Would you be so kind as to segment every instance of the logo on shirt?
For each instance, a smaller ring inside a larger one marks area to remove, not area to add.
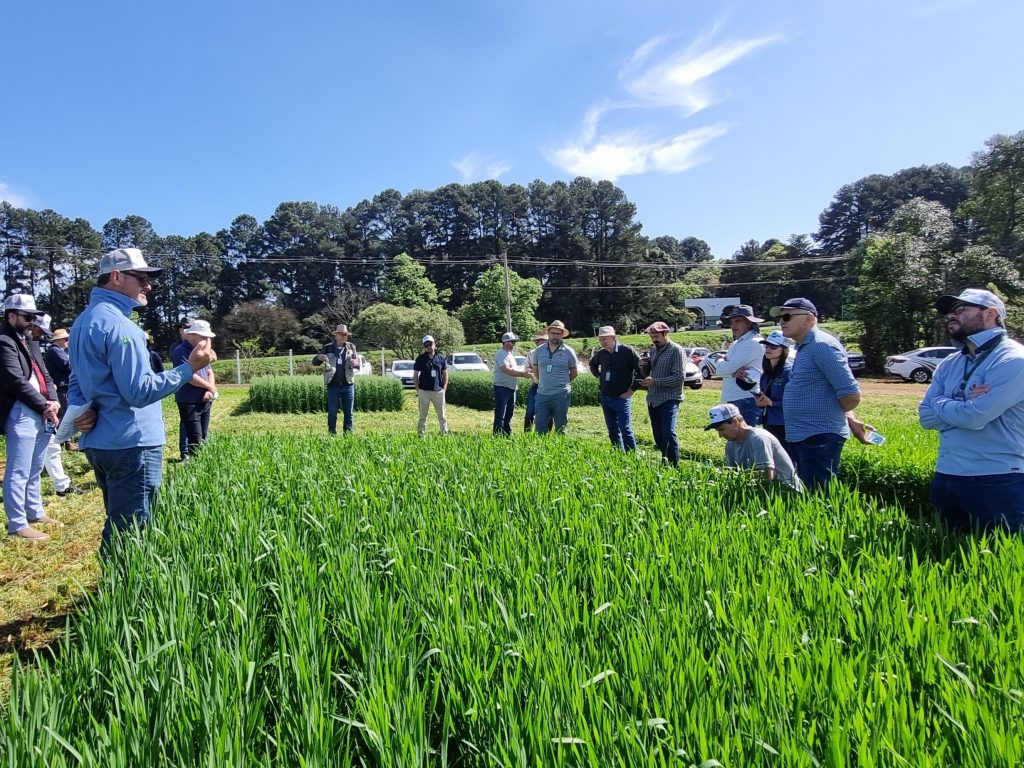
[[[129,345],[132,343],[131,342],[130,338],[126,336],[122,336],[120,340],[121,343],[125,345]]]

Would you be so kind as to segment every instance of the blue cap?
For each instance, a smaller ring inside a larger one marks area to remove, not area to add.
[[[818,312],[815,306],[810,300],[800,297],[789,299],[780,306],[771,307],[770,314],[773,317],[777,317],[788,309],[800,310],[808,312],[818,316]]]

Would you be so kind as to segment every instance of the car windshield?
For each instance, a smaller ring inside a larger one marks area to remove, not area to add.
[[[479,355],[475,354],[457,354],[453,356],[453,362],[456,364],[478,364],[483,362]]]
[[[392,370],[398,371],[403,370],[412,370],[414,363],[411,361],[396,361],[393,365]]]

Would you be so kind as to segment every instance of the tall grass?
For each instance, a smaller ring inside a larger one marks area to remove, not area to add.
[[[248,405],[251,410],[270,413],[300,413],[327,412],[326,388],[322,377],[302,376],[267,376],[254,379],[249,390]],[[356,379],[354,411],[401,411],[404,400],[401,384],[393,378],[377,376],[361,376]]]
[[[490,410],[494,409],[493,374],[462,372],[450,375],[446,396],[446,402],[453,405],[458,405],[480,410]],[[572,383],[572,406],[592,406],[601,404],[598,378],[588,375],[581,375]],[[529,379],[518,379],[516,403],[520,405],[525,404],[530,383]]]
[[[126,540],[54,666],[17,672],[0,736],[6,765],[180,766],[647,765],[763,766],[1018,765],[1024,759],[1020,639],[1024,616],[1024,542],[1014,538],[947,539],[897,506],[876,503],[852,488],[837,485],[831,498],[766,492],[749,477],[694,463],[674,472],[587,440],[375,437],[352,441],[291,437],[212,439],[188,467],[171,475],[153,525],[140,540]]]

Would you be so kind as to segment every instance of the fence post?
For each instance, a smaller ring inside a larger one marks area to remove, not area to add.
[[[385,364],[385,350],[384,346],[381,346],[381,364],[380,375],[386,375]]]
[[[294,376],[293,367],[293,353],[292,349],[289,349],[288,354],[288,364],[289,376]]]
[[[236,384],[241,385],[242,381],[240,359],[240,351],[236,349]]]

